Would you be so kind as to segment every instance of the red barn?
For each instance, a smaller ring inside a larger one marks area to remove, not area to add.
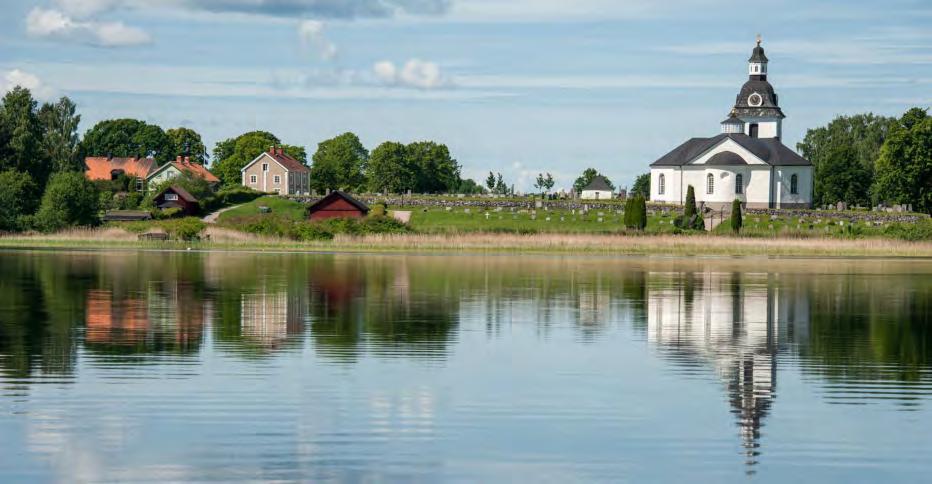
[[[308,217],[312,220],[319,220],[333,218],[362,218],[366,216],[370,210],[368,206],[349,195],[341,191],[334,191],[312,205],[308,209]]]
[[[197,214],[199,210],[199,202],[195,197],[181,187],[173,185],[165,189],[154,198],[155,205],[160,209],[177,208],[181,209],[182,214],[188,216],[192,216]]]

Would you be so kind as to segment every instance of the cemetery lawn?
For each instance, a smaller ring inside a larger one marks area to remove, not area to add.
[[[570,210],[536,210],[536,214],[526,210],[512,212],[508,209],[498,212],[493,209],[488,210],[458,207],[450,210],[434,207],[390,207],[389,210],[412,211],[410,225],[417,233],[432,234],[473,233],[504,233],[527,234],[539,233],[596,234],[616,234],[624,232],[624,218],[620,210],[590,210],[586,215]],[[651,234],[673,233],[673,215],[649,215],[647,230]]]

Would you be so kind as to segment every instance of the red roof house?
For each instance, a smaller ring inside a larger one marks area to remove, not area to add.
[[[178,156],[176,160],[165,164],[152,172],[149,176],[147,181],[150,183],[150,187],[156,185],[174,177],[179,176],[183,173],[187,173],[193,176],[199,177],[212,184],[216,184],[221,181],[205,167],[197,163],[192,163],[189,157],[184,157]]]
[[[312,205],[308,209],[308,217],[312,220],[319,220],[333,218],[362,218],[366,216],[370,210],[368,206],[349,195],[341,191],[334,191]]]
[[[155,160],[151,158],[136,158],[132,157],[128,158],[108,157],[87,157],[85,160],[85,176],[90,180],[115,180],[121,175],[129,176],[144,180],[156,170],[158,166]]]

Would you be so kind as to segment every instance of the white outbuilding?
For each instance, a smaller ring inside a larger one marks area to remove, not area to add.
[[[651,201],[683,205],[689,185],[693,186],[696,200],[714,208],[721,208],[739,199],[749,208],[809,208],[812,203],[813,168],[811,163],[781,142],[783,113],[778,104],[778,97],[767,79],[767,60],[759,37],[748,63],[749,79],[742,87],[728,118],[721,123],[721,134],[710,138],[692,138],[651,164]]]
[[[595,176],[588,185],[581,190],[580,198],[588,200],[609,200],[613,198],[613,190],[607,179],[602,176]]]

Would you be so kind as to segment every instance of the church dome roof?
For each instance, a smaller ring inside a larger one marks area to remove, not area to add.
[[[765,63],[769,61],[765,54],[764,49],[760,44],[759,40],[757,46],[752,50],[752,54],[750,58],[749,57],[749,62],[756,63]]]
[[[732,114],[727,119],[723,120],[720,124],[744,124],[744,122]]]
[[[760,79],[749,79],[741,88],[736,98],[736,102],[731,114],[738,117],[745,116],[770,117],[776,117],[783,118],[784,116],[778,104],[778,98],[772,86],[768,81]]]
[[[738,154],[731,151],[723,151],[712,156],[705,164],[710,165],[722,166],[725,165],[746,165],[748,164],[746,160]]]

